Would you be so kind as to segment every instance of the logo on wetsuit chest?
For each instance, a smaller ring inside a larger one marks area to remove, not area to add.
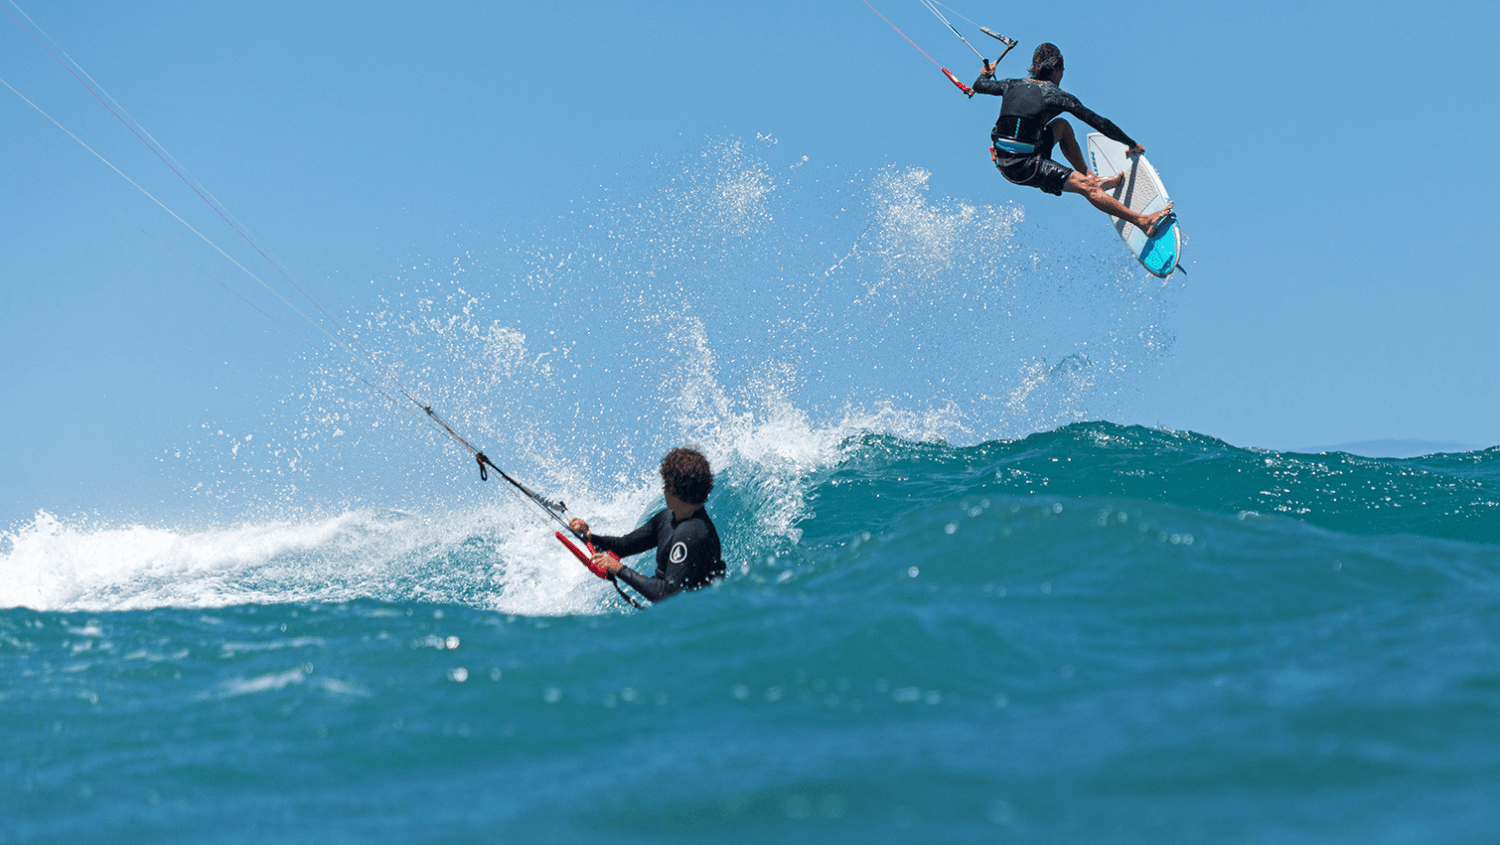
[[[687,550],[684,542],[679,541],[672,546],[669,552],[669,561],[674,564],[681,563],[687,558]]]

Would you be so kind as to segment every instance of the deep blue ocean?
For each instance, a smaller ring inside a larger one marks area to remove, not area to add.
[[[1397,460],[1242,449],[1199,435],[1094,422],[963,448],[872,433],[846,435],[823,462],[798,474],[794,531],[761,530],[786,482],[728,465],[708,506],[726,540],[731,576],[719,587],[634,612],[505,501],[440,518],[393,510],[353,510],[328,519],[256,523],[205,532],[70,526],[44,515],[3,538],[0,624],[1,833],[6,842],[664,842],[1496,842],[1500,807],[1500,450]],[[660,506],[644,493],[613,521],[623,526]]]

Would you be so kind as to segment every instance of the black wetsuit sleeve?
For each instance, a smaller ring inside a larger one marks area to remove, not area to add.
[[[654,518],[626,535],[618,537],[599,535],[591,535],[591,541],[599,551],[612,552],[618,557],[622,558],[648,551],[656,548],[657,518]]]
[[[1004,96],[1014,79],[995,79],[993,75],[981,74],[971,87],[977,93],[1000,96]]]
[[[618,573],[618,577],[653,602],[658,601],[682,591],[689,586],[689,580],[693,573],[708,573],[715,567],[716,544],[704,530],[689,530],[674,534],[664,562],[659,553],[656,577],[647,577],[629,567],[622,567]],[[684,552],[676,562],[672,561],[679,545],[684,547]]]
[[[1136,142],[1117,127],[1114,123],[1084,106],[1077,98],[1067,94],[1066,110],[1109,138],[1130,147],[1136,146]]]
[[[627,566],[622,566],[618,572],[617,577],[640,593],[652,602],[657,602],[682,590],[680,579],[675,583],[669,578],[644,576]]]

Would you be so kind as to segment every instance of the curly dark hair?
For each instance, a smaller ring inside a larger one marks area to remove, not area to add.
[[[681,500],[690,504],[703,504],[707,499],[714,485],[713,474],[708,460],[699,450],[689,447],[681,447],[672,450],[662,459],[660,471],[665,487]]]
[[[1037,46],[1034,52],[1029,73],[1033,79],[1046,80],[1054,70],[1063,70],[1064,66],[1062,53],[1055,45],[1049,42],[1043,42]]]

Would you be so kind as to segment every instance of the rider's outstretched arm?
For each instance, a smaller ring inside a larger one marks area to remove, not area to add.
[[[651,520],[627,534],[620,537],[592,534],[589,538],[600,552],[612,552],[622,558],[648,551],[655,548],[655,520]]]
[[[1065,95],[1068,101],[1065,110],[1074,115],[1096,130],[1108,137],[1129,147],[1137,146],[1136,142],[1127,135],[1116,125],[1106,118],[1092,111],[1071,95]]]

